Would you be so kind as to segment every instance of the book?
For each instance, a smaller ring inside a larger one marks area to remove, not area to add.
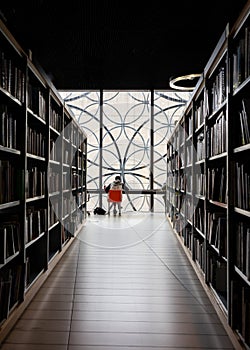
[[[240,124],[241,122],[241,134],[243,135],[242,140],[244,142],[243,145],[249,143],[250,143],[250,136],[249,132],[250,122],[250,99],[244,98],[242,100],[242,108]]]
[[[225,263],[221,263],[217,261],[214,279],[215,277],[215,282],[214,286],[217,292],[224,294],[227,290],[227,267]]]
[[[10,309],[10,305],[11,289],[12,281],[11,270],[9,270],[1,277],[0,278],[0,293],[1,291],[0,298],[0,320],[3,320],[7,318],[9,314]]]
[[[6,262],[6,247],[7,237],[6,239],[7,234],[7,230],[5,226],[1,225],[0,230],[0,263],[3,264]]]
[[[10,307],[11,309],[14,305],[14,304],[18,302],[19,298],[20,288],[22,280],[21,281],[22,273],[22,267],[20,264],[16,264],[11,270],[11,279],[12,281],[10,295]]]
[[[246,275],[248,280],[250,280],[250,230],[249,226],[246,230]]]

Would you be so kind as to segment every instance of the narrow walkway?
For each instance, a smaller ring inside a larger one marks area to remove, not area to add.
[[[170,226],[163,214],[145,214],[131,213],[120,217],[91,215],[79,236],[68,250],[24,313],[2,346],[2,350],[154,350],[172,349],[176,350],[191,349],[234,349],[234,348],[217,315]]]

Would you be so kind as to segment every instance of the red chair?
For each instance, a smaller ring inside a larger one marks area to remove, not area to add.
[[[118,206],[119,217],[121,214],[121,210],[122,194],[122,190],[118,189],[110,189],[108,193],[108,216],[110,213],[110,211],[113,206],[114,206],[114,215],[118,214],[117,213],[116,205],[117,206]]]

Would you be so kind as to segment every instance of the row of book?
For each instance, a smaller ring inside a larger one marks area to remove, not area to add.
[[[79,134],[77,129],[74,123],[68,121],[67,118],[68,117],[65,117],[64,122],[64,126],[63,133],[64,139],[71,143],[73,146],[79,149],[83,152],[86,152],[86,145],[82,142],[84,141]],[[57,131],[61,131],[60,127],[60,123],[57,123],[54,120],[53,124],[56,123],[55,127]]]
[[[57,140],[52,137],[50,139],[50,159],[54,161],[60,161],[60,159],[63,159],[63,163],[67,165],[72,164],[72,166],[79,167],[79,169],[82,165],[82,161],[81,157],[77,158],[77,162],[76,160],[76,157],[73,158],[73,152],[70,145],[67,146],[66,143],[64,146],[66,147],[63,147],[63,155],[62,152],[62,148],[60,144]]]
[[[87,150],[87,145],[84,141],[84,139],[80,140],[79,139],[80,143],[79,148],[83,154],[84,155],[86,156]],[[80,137],[82,136],[80,135],[79,135]]]
[[[21,179],[19,172],[19,171],[16,166],[15,166],[8,160],[2,160],[0,158],[0,204],[9,202],[14,201],[19,199],[19,194],[20,184],[19,182]]]
[[[62,212],[63,217],[68,214],[70,214],[77,210],[77,202],[75,196],[70,195],[70,196],[67,195],[63,197],[63,201]]]
[[[79,135],[78,131],[76,126],[72,123],[72,139],[71,137],[72,145],[73,145],[77,147],[80,147],[81,142],[80,141],[78,137]]]
[[[177,174],[170,173],[168,176],[168,187],[185,193],[192,193],[192,189],[193,183],[192,179],[193,177],[191,173],[187,171],[182,171],[179,174],[175,173]],[[195,187],[196,185],[196,195],[200,196],[204,196],[205,194],[205,174],[198,171],[195,175],[196,182]]]
[[[78,151],[75,155],[75,164],[78,169],[82,169],[83,163],[82,154],[79,152]],[[74,160],[73,163],[74,165]]]
[[[197,135],[197,139],[196,152],[196,160],[199,161],[205,159],[206,154],[205,153],[206,149],[205,151],[205,140],[204,135],[203,133],[199,133],[201,134]]]
[[[0,53],[0,87],[5,90],[14,97],[22,103],[24,103],[25,97],[25,75],[23,71],[18,66],[15,61],[10,58],[7,53],[1,50]]]
[[[179,145],[181,144],[180,135],[180,126],[176,131],[175,137],[173,141],[173,148],[175,149],[179,149]]]
[[[226,117],[223,111],[216,119],[215,123],[212,126],[207,134],[207,157],[217,155],[226,151]],[[241,107],[238,113],[239,115],[239,139],[238,144],[241,145],[250,144],[250,99],[245,98],[241,100]],[[196,154],[197,161],[199,161],[206,158],[205,145],[205,138],[203,133],[200,133],[197,137]],[[189,164],[192,160],[191,156],[187,155],[187,160],[186,164]],[[200,122],[196,120],[199,117],[195,117],[195,124],[196,123]],[[183,160],[181,164],[184,164]]]
[[[226,217],[225,213],[221,212],[208,212],[207,215],[207,223],[208,227],[207,231],[208,237],[208,242],[209,242],[211,246],[213,246],[219,251],[220,255],[226,258],[227,256],[227,224]]]
[[[225,64],[221,66],[220,66],[217,73],[214,78],[211,88],[208,94],[211,98],[208,98],[208,96],[205,96],[204,100],[208,99],[209,103],[208,110],[207,112],[209,116],[211,114],[219,108],[226,99],[226,85],[227,87],[226,80],[226,64]],[[205,93],[207,92],[205,89]]]
[[[83,173],[81,172],[79,173],[75,170],[73,170],[72,173],[71,173],[67,171],[63,171],[62,185],[63,190],[75,190],[82,186],[83,183],[85,183],[85,179]],[[58,188],[58,186],[54,187],[57,188]],[[56,184],[57,186],[57,182],[56,180]],[[56,178],[57,180],[57,175]]]
[[[53,226],[54,224],[58,222],[61,211],[61,207],[62,205],[58,198],[51,197],[50,199],[49,206],[49,218],[48,216],[49,223],[49,227]]]
[[[63,118],[61,112],[59,112],[54,108],[51,105],[50,110],[50,126],[59,132],[63,131],[62,130],[62,122]]]
[[[227,186],[227,179],[226,168],[227,167],[223,166],[222,167],[210,168],[208,168],[208,198],[213,201],[217,201],[221,203],[227,203],[227,189],[226,184]]]
[[[46,103],[45,94],[42,90],[40,86],[34,85],[31,81],[28,85],[28,107],[32,112],[43,120],[45,121],[46,119]]]
[[[201,172],[199,172],[195,174],[196,184],[196,195],[201,196],[205,196],[206,183],[205,180],[205,174]]]
[[[184,173],[185,179],[185,188],[184,188],[187,194],[188,193],[192,193],[192,189],[193,181],[192,182],[193,177],[191,173],[190,172],[186,172]]]
[[[242,108],[241,109],[239,112],[240,124],[240,136],[239,145],[243,145],[248,144],[250,143],[250,99],[243,98],[241,101]]]
[[[184,193],[177,191],[174,190],[170,192],[170,197],[169,199],[172,204],[179,212],[182,211],[184,212],[184,206],[183,208],[184,201],[184,197],[185,197]]]
[[[175,148],[172,142],[169,142],[167,145],[167,160],[170,161],[174,155],[176,148],[176,146]]]
[[[12,112],[10,111],[8,106],[4,104],[0,104],[0,123],[1,127],[0,140],[0,145],[4,146],[5,147],[16,149],[17,147],[17,122],[16,118]]]
[[[171,189],[176,189],[178,188],[179,190],[179,177],[176,172],[171,172],[170,174],[169,172],[168,179],[168,184]]]
[[[76,193],[78,194],[75,195],[76,205],[79,207],[80,206],[86,202],[85,193],[86,192],[80,192],[82,191]]]
[[[0,160],[0,204],[6,203],[20,199],[21,193],[20,193],[22,177],[19,170],[8,160]],[[25,189],[28,198],[32,198],[37,196],[41,196],[45,195],[46,187],[46,171],[36,166],[28,168],[27,172]],[[80,181],[79,175],[75,171],[72,175],[68,174],[64,179],[71,189],[79,187]],[[59,191],[59,173],[52,173],[49,177],[49,191],[54,192]],[[68,189],[68,187],[64,189]]]
[[[205,262],[204,255],[205,257],[204,250],[204,240],[197,236],[194,236],[193,248],[194,258],[194,259],[201,269],[204,271],[205,267]]]
[[[245,222],[237,222],[236,227],[236,233],[235,237],[236,241],[236,264],[237,266],[247,278],[249,281],[250,279],[250,225]]]
[[[172,191],[172,189],[176,188],[174,186],[174,182],[176,178],[176,175],[175,177],[171,171],[169,174],[168,172],[167,181],[167,185],[168,189]]]
[[[21,243],[21,238],[20,223],[16,221],[6,222],[0,225],[0,263],[5,264],[8,259],[13,256],[20,251]],[[26,212],[26,222],[25,239],[25,243],[29,242],[40,236],[42,233],[46,231],[47,225],[47,208],[36,208],[33,206],[28,206]],[[71,206],[72,210],[76,209],[77,204],[76,202],[72,204],[69,200],[65,198],[64,206]],[[77,199],[82,203],[82,198],[81,193]],[[54,208],[51,208],[51,214],[53,211],[53,215],[56,215]],[[76,217],[74,221],[79,223],[80,221]],[[55,222],[55,219],[52,220]]]
[[[27,169],[27,178],[26,189],[28,198],[33,198],[33,197],[45,195],[46,185],[46,171],[38,168],[37,165]]]
[[[183,125],[180,124],[179,128],[178,126],[178,134],[179,134],[178,138],[179,138],[178,142],[176,142],[176,146],[178,147],[178,146],[183,144],[184,143],[186,134],[184,124]]]
[[[190,115],[188,115],[186,121],[186,131],[187,135],[192,135],[193,131],[193,123],[192,116]]]
[[[215,123],[211,127],[207,133],[207,140],[203,133],[197,134],[196,155],[196,161],[201,161],[207,157],[211,157],[217,155],[221,153],[226,152],[227,148],[226,147],[226,118],[224,113],[221,113],[216,119]],[[179,150],[179,154],[172,158],[172,169],[179,169],[184,163],[184,148]],[[185,152],[186,154],[186,160],[185,164],[188,165],[192,163],[192,156],[194,149],[194,145],[190,142],[186,144]],[[207,151],[206,147],[205,140],[207,144]]]
[[[59,219],[63,220],[67,216],[71,216],[71,214],[75,214],[76,213],[78,208],[85,200],[85,199],[84,195],[80,192],[79,192],[74,195],[73,196],[71,192],[68,193],[68,192],[64,194],[62,201],[57,197],[59,196],[54,196],[50,197],[49,210],[49,227],[54,225]]]
[[[207,157],[211,157],[217,155],[221,153],[226,152],[227,148],[226,143],[227,138],[226,125],[226,116],[224,112],[223,112],[219,114],[220,115],[216,118],[215,122],[207,132]]]
[[[171,157],[168,161],[169,165],[169,170],[172,171],[178,170],[180,169],[182,165],[182,161],[179,155],[179,154],[176,153],[175,155]]]
[[[19,298],[22,270],[22,266],[18,264],[9,269],[8,270],[3,272],[1,270],[0,279],[0,322],[3,321],[8,317],[9,313],[15,304],[18,302]]]
[[[180,169],[184,166],[185,162],[185,147],[183,146],[179,148],[179,154],[178,152],[179,157],[177,165],[178,167],[178,169]]]
[[[250,211],[250,171],[249,164],[247,163],[236,162],[236,181],[235,186],[236,188],[235,205],[237,207],[247,211]]]
[[[250,345],[250,331],[249,333],[250,325],[250,288],[236,280],[231,282],[231,287],[232,305],[233,309],[232,316],[234,327],[242,336],[246,344]]]
[[[56,161],[60,162],[60,161],[62,158],[62,149],[58,143],[57,143],[55,139],[51,138],[50,139],[50,160]]]
[[[193,246],[193,235],[192,228],[190,224],[186,224],[184,227],[184,228],[181,233],[182,234],[184,243],[187,248],[191,251]]]
[[[64,164],[70,164],[72,160],[71,158],[72,154],[69,144],[67,149],[66,146],[63,151],[63,160]]]
[[[82,156],[78,151],[74,150],[74,153],[70,145],[68,143],[68,148],[65,144],[63,155],[63,160],[64,164],[71,164],[77,168],[81,168],[82,164]]]
[[[29,126],[28,125],[27,132],[27,152],[31,154],[36,155],[40,157],[45,157],[45,151],[46,139],[42,132],[33,128]]]
[[[60,179],[61,181],[60,175],[58,172],[54,171],[53,172],[51,168],[49,173],[48,180],[48,185],[49,193],[52,193],[60,191]],[[66,178],[67,171],[66,173],[66,175],[63,171],[63,189],[67,189],[66,183],[67,177]],[[64,186],[65,184],[65,188]]]
[[[174,176],[175,180],[176,186],[175,184],[175,189],[183,192],[186,192],[186,175],[184,171],[183,171],[178,175],[180,176]],[[179,184],[178,182],[179,179]]]
[[[194,221],[194,225],[197,229],[203,233],[205,232],[205,219],[204,206],[203,201],[199,201],[199,202],[195,209]]]
[[[212,126],[207,135],[207,157],[209,157],[222,153],[226,151],[226,139],[227,141],[226,132],[226,117],[223,111],[216,119],[215,123]],[[241,108],[238,113],[239,113],[239,120],[240,130],[239,137],[240,135],[239,145],[244,145],[250,143],[250,99],[245,98],[241,100]],[[204,143],[205,139],[202,133],[197,136],[197,150],[196,148],[197,156],[197,160],[201,160],[205,158],[205,145]],[[188,165],[191,161],[191,157],[186,161]]]
[[[201,127],[204,123],[205,119],[208,114],[208,100],[203,99],[202,98],[196,106],[195,105],[194,116],[194,126],[195,130],[196,130]]]
[[[9,258],[13,256],[20,251],[20,246],[21,242],[20,237],[20,226],[18,222],[13,221],[9,222],[6,222],[0,225],[0,262],[1,264],[5,264],[8,259]]]
[[[68,168],[68,171],[63,171],[63,176],[62,181],[63,179],[62,185],[63,183],[63,190],[72,190],[78,188],[78,187],[80,183],[80,175],[75,171],[77,170],[73,170],[72,173],[71,173]]]
[[[190,221],[191,223],[194,213],[194,204],[191,196],[185,196],[184,201],[185,199],[185,215],[186,219]]]
[[[72,222],[68,221],[66,221],[62,226],[61,233],[61,237],[62,243],[64,243],[69,239],[71,238],[76,229],[74,224]]]
[[[71,177],[71,188],[73,189],[77,189],[79,187],[80,183],[79,174],[75,171],[73,171]]]
[[[242,288],[241,299],[241,312],[242,316],[241,329],[242,334],[247,344],[250,345],[250,331],[249,333],[250,325],[250,289],[248,288]]]
[[[86,187],[86,172],[82,171],[78,174],[79,179],[78,181],[78,185],[77,189],[80,190],[81,190]]]
[[[232,61],[233,69],[233,88],[235,89],[249,76],[250,72],[250,27],[246,26],[243,30],[241,36],[237,42],[234,49]]]
[[[186,164],[185,162],[186,166],[187,166],[191,165],[193,160],[193,155],[194,147],[192,143],[190,141],[186,146]]]
[[[68,141],[69,142],[70,142],[72,133],[71,125],[70,120],[67,119],[65,115],[64,122],[63,133],[64,139]]]
[[[235,206],[244,210],[250,211],[250,175],[249,168],[248,164],[236,162],[236,187]],[[227,198],[226,183],[227,185],[226,166],[222,166],[220,167],[212,168],[208,168],[208,198],[213,201],[217,201],[223,203],[227,203]],[[205,191],[204,174],[196,174],[196,178],[197,194],[204,195]],[[180,175],[180,183],[181,187],[179,189],[185,190],[187,183],[187,177],[184,175]],[[178,188],[178,176],[173,176],[175,177],[171,177],[172,181],[171,186],[175,185],[175,188]],[[189,178],[190,182],[192,180]]]
[[[68,220],[64,221],[63,225],[62,226],[62,242],[64,242],[71,237],[72,237],[77,230],[81,224],[83,215],[84,215],[82,211],[81,212],[80,210],[76,212],[75,215],[71,216]]]
[[[25,239],[25,243],[27,243],[33,240],[38,237],[44,232],[46,231],[47,225],[47,209],[45,208],[36,208],[33,206],[29,206],[26,211],[26,226]]]
[[[227,264],[225,261],[217,260],[216,256],[213,254],[207,254],[207,263],[208,275],[208,279],[215,290],[220,297],[221,301],[225,304],[226,307],[227,301]]]

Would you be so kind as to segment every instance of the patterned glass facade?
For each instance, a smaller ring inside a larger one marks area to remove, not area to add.
[[[153,211],[164,212],[165,208],[161,190],[162,186],[166,181],[166,143],[182,113],[185,106],[190,97],[190,92],[160,91],[60,91],[61,95],[65,102],[74,114],[76,119],[84,129],[88,138],[88,152],[87,189],[91,195],[87,210],[91,211],[97,206],[107,208],[106,195],[103,190],[104,186],[111,182],[115,175],[120,175],[128,190],[123,197],[123,211]]]

